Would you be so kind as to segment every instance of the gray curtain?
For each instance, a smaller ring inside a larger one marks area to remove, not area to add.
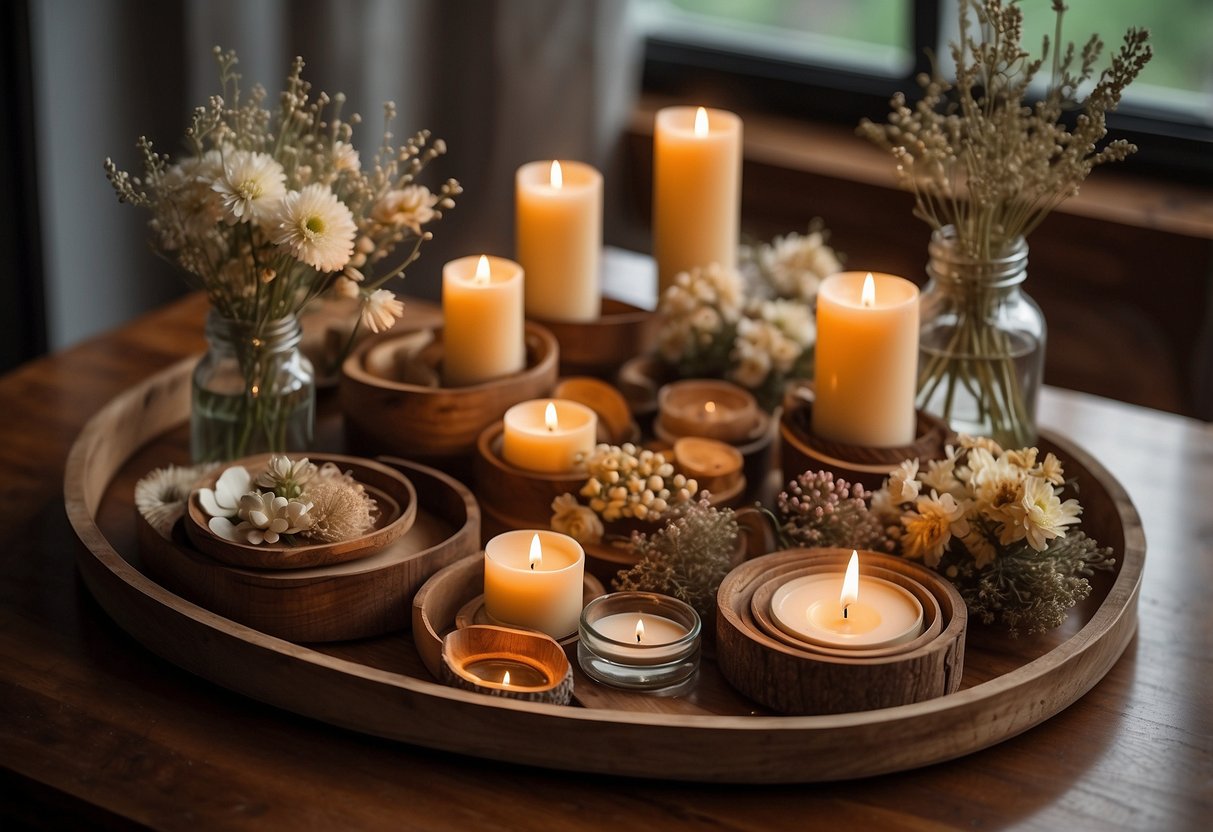
[[[245,84],[259,82],[276,94],[294,55],[303,55],[313,90],[347,93],[347,110],[364,116],[354,142],[365,151],[379,143],[383,100],[395,100],[400,111],[393,130],[400,137],[424,127],[446,140],[450,152],[428,171],[430,185],[454,175],[466,188],[457,208],[435,227],[435,238],[398,288],[409,294],[437,298],[441,265],[448,259],[479,251],[513,256],[513,171],[523,162],[557,156],[595,163],[612,180],[619,143],[639,83],[640,41],[626,0],[70,0],[44,0],[33,5],[33,33],[48,313],[51,345],[55,349],[116,325],[182,291],[181,277],[146,248],[145,213],[117,204],[100,169],[107,154],[126,167],[135,165],[134,139],[145,132],[164,150],[177,151],[189,111],[217,89],[211,46],[237,49]],[[612,189],[608,184],[607,211],[612,211]]]

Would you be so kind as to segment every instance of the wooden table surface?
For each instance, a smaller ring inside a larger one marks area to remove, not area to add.
[[[0,827],[89,828],[407,828],[442,830],[551,829],[765,830],[827,824],[832,829],[1205,829],[1213,813],[1213,427],[1183,418],[1055,389],[1045,390],[1040,423],[1071,438],[1098,457],[1126,487],[1143,518],[1148,544],[1138,635],[1105,679],[1071,708],[1018,737],[968,757],[910,772],[836,784],[762,787],[711,786],[605,778],[510,766],[367,738],[246,700],[160,660],[114,625],[93,600],[74,569],[77,542],[63,512],[62,481],[67,450],[88,418],[117,393],[201,347],[202,301],[193,296],[68,351],[40,359],[0,379],[2,422],[0,508],[5,534],[0,560]]]

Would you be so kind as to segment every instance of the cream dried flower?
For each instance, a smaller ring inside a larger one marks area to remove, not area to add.
[[[1068,499],[1063,504],[1053,487],[1046,481],[1033,476],[1024,481],[1022,499],[1015,507],[1014,513],[1028,543],[1036,552],[1044,552],[1050,540],[1066,535],[1066,526],[1078,523],[1081,507],[1076,499]]]
[[[271,489],[276,495],[292,499],[298,497],[304,492],[308,484],[317,475],[317,467],[306,458],[295,461],[284,455],[274,454],[270,459],[265,470],[256,479],[256,486]]]
[[[271,492],[253,491],[241,496],[238,516],[242,522],[233,525],[228,517],[212,517],[208,526],[213,533],[228,540],[256,545],[278,543],[284,535],[297,534],[311,528],[312,522],[310,515],[311,503],[278,496]]]
[[[404,303],[397,299],[392,291],[384,289],[379,289],[364,298],[361,311],[361,323],[373,333],[379,333],[391,329],[404,312]]]
[[[404,188],[389,191],[377,201],[372,211],[372,218],[381,225],[407,228],[419,236],[422,232],[421,227],[435,218],[437,207],[441,197],[432,193],[427,187],[420,185],[410,185]]]
[[[221,174],[211,186],[220,197],[225,219],[228,224],[255,222],[264,223],[272,218],[285,194],[285,174],[281,165],[269,154],[246,151],[233,151],[224,160]]]
[[[676,472],[661,453],[646,449],[638,449],[629,442],[621,446],[599,444],[585,461],[587,480],[579,493],[588,499],[590,508],[608,522],[626,517],[652,521],[660,519],[670,507],[680,505],[691,500],[698,489],[697,481]]]
[[[945,550],[953,535],[960,537],[969,534],[969,523],[965,516],[965,506],[957,502],[951,495],[933,492],[928,496],[919,496],[915,503],[917,511],[906,512],[901,521],[905,530],[901,539],[903,554],[910,559],[923,560],[930,567],[938,566]]]
[[[343,269],[353,254],[357,228],[350,210],[325,185],[313,184],[288,194],[282,199],[273,240],[275,244],[287,246],[297,260],[323,273],[335,272]]]
[[[566,493],[555,498],[551,505],[553,513],[550,523],[551,530],[568,535],[583,544],[600,542],[604,534],[604,528],[597,514],[589,507],[581,504],[572,494]]]
[[[252,478],[248,470],[241,466],[234,466],[225,470],[218,479],[213,489],[203,488],[199,490],[199,499],[202,507],[210,517],[236,517],[239,511],[241,497],[250,491],[252,484]]]
[[[785,236],[776,236],[769,244],[759,245],[753,256],[759,269],[778,297],[795,299],[807,302],[815,301],[822,279],[843,269],[835,250],[827,245],[825,232],[819,228],[810,227],[808,234],[791,233]]]
[[[173,525],[184,515],[187,501],[193,485],[215,467],[210,463],[196,466],[182,467],[172,465],[152,471],[137,482],[134,491],[135,504],[140,513],[156,532],[166,539],[170,538]]]
[[[312,504],[310,514],[313,525],[302,534],[310,539],[331,543],[351,539],[366,532],[374,526],[378,506],[361,485],[342,475],[334,476],[330,473],[317,478],[308,489],[307,498]]]

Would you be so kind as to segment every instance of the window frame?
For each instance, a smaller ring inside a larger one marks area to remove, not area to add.
[[[902,76],[871,73],[691,43],[649,32],[645,39],[643,85],[646,92],[691,98],[726,108],[752,110],[820,122],[855,125],[864,117],[880,123],[886,120],[892,95],[901,90],[911,102],[921,96],[915,77],[931,70],[930,56],[943,41],[942,0],[911,0],[911,68]],[[1120,109],[1108,115],[1109,140],[1123,138],[1137,145],[1138,151],[1116,167],[1128,173],[1213,185],[1213,126],[1172,111],[1132,102],[1122,102]]]

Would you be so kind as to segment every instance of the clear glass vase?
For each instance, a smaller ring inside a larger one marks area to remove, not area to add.
[[[958,247],[954,228],[946,227],[933,233],[929,247],[928,282],[921,296],[918,407],[945,418],[956,432],[991,437],[1005,448],[1019,448],[1036,443],[1036,412],[1042,378],[1047,326],[1038,305],[1020,288],[1027,275],[1028,245],[1018,237],[1003,255],[986,259],[967,256]]]
[[[209,347],[193,372],[191,412],[191,454],[195,462],[229,460],[261,452],[307,450],[313,441],[315,413],[315,382],[312,364],[298,349],[303,332],[295,314],[261,324],[225,318],[212,309],[208,314],[205,331]]]

